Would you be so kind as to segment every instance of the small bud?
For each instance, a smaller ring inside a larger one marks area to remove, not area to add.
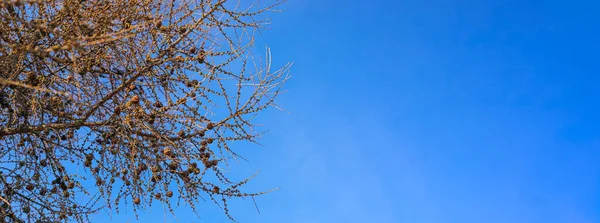
[[[131,98],[130,103],[138,103],[140,99],[139,96],[135,95]]]

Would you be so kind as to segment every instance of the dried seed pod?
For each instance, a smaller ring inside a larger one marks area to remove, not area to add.
[[[138,168],[138,172],[140,173],[146,170],[147,170],[147,165],[143,163],[139,165]]]
[[[172,170],[176,170],[179,166],[180,165],[176,162],[172,162],[169,164],[169,168]]]
[[[39,173],[35,173],[32,177],[32,178],[34,181],[38,181],[40,178],[40,174]]]
[[[180,172],[180,174],[182,177],[186,177],[189,176],[190,172],[189,170],[185,170],[185,171]]]
[[[163,151],[163,153],[164,155],[169,157],[173,156],[173,152],[172,151],[169,147],[166,147]]]
[[[152,114],[148,119],[148,123],[152,125],[153,124],[155,123],[155,115]]]
[[[41,190],[40,188],[39,195],[41,196],[45,196],[47,192],[47,189],[46,188],[42,188]]]
[[[130,100],[129,103],[130,105],[137,104],[139,103],[140,99],[138,95],[134,95]]]
[[[200,50],[199,55],[198,53],[197,59],[198,63],[204,63],[205,61],[206,56],[206,52],[204,50]]]
[[[91,153],[85,155],[85,159],[91,161],[94,159],[94,155]]]
[[[200,158],[203,160],[205,160],[209,158],[210,158],[210,153],[206,152],[200,154]]]
[[[173,192],[171,191],[167,191],[165,195],[168,197],[172,197],[173,196]]]
[[[114,110],[114,114],[116,115],[120,115],[120,114],[122,110],[121,106],[116,106]]]

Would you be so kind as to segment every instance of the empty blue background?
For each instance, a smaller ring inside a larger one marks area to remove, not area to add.
[[[254,191],[280,187],[276,192],[256,198],[261,214],[257,213],[251,200],[233,202],[232,213],[241,222],[280,223],[358,222],[457,223],[505,222],[584,223],[600,222],[600,82],[599,5],[598,1],[434,0],[407,1],[293,0],[279,7],[284,12],[271,14],[274,22],[263,33],[257,49],[267,45],[271,48],[275,67],[293,60],[292,77],[279,102],[288,112],[273,110],[263,114],[258,121],[272,131],[262,139],[263,147],[249,146],[239,147],[238,151],[251,161],[237,166],[233,171],[241,177],[260,169],[261,173],[247,188]],[[200,205],[203,219],[198,219],[186,209],[180,209],[176,220],[157,209],[141,215],[139,222],[226,222],[224,215],[210,203]],[[133,220],[129,212],[114,217],[113,222]]]

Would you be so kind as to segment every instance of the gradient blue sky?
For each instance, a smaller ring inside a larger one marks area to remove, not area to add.
[[[273,24],[263,34],[259,47],[268,44],[272,50],[274,66],[293,60],[292,78],[279,102],[289,113],[270,110],[259,121],[272,130],[263,140],[264,147],[238,148],[251,162],[239,165],[236,174],[244,175],[260,169],[261,173],[248,187],[253,190],[281,187],[279,191],[257,198],[261,214],[256,213],[251,200],[235,202],[231,210],[240,222],[283,223],[375,222],[380,223],[507,223],[585,223],[600,222],[600,42],[600,4],[596,1],[527,1],[505,0],[481,1],[450,0],[389,1],[324,0],[291,0],[280,7],[284,12],[273,14]],[[176,219],[164,218],[162,211],[153,210],[141,216],[140,222],[227,222],[221,212],[209,203],[203,206],[203,220],[197,220],[183,208]],[[113,222],[123,222],[130,217],[117,216]]]

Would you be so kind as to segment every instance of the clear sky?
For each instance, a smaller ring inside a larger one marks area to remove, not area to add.
[[[256,213],[251,200],[233,203],[232,213],[240,222],[255,223],[365,223],[496,223],[587,223],[600,222],[600,14],[598,1],[436,0],[402,1],[314,0],[291,0],[279,8],[284,12],[273,14],[273,24],[263,33],[259,47],[268,44],[272,51],[274,66],[293,60],[292,78],[286,86],[287,92],[280,99],[280,103],[289,113],[272,110],[264,114],[259,121],[272,131],[262,139],[263,147],[240,147],[238,151],[251,161],[238,166],[237,173],[243,175],[259,169],[261,173],[247,188],[253,190],[281,187],[279,191],[256,198],[261,214]],[[141,216],[140,222],[226,222],[222,213],[207,202],[201,221],[181,209],[177,221],[163,218],[162,211],[153,210]],[[112,222],[125,222],[130,217],[118,216]]]

